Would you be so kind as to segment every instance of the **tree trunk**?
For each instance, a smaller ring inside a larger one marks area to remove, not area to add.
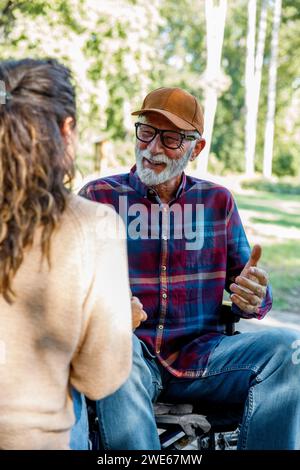
[[[275,108],[276,104],[276,92],[277,70],[278,44],[279,38],[279,33],[281,18],[281,12],[282,0],[275,0],[273,19],[273,24],[271,46],[271,55],[269,69],[268,103],[265,133],[263,173],[264,177],[270,178],[272,174],[272,161],[273,153],[274,131]]]
[[[259,100],[261,84],[262,69],[267,25],[267,20],[268,0],[263,0],[261,10],[258,32],[257,48],[255,39],[256,31],[256,0],[250,0],[248,3],[248,23],[247,46],[247,51],[245,75],[245,105],[246,109],[245,132],[245,147],[246,175],[251,177],[254,173],[254,166],[256,139],[257,118],[258,114]]]
[[[256,0],[250,0],[248,3],[248,16],[247,51],[245,69],[245,106],[246,110],[245,131],[245,149],[246,173],[248,176],[252,176],[254,172],[254,156],[253,139],[255,131],[254,122],[251,116],[252,101],[254,93],[254,79],[255,57],[255,42],[256,20]]]
[[[204,77],[205,98],[204,103],[204,136],[206,140],[206,146],[197,160],[197,170],[202,174],[207,172],[208,158],[210,150],[215,116],[217,105],[218,94],[222,91],[222,78],[221,62],[227,6],[227,0],[219,0],[215,6],[213,0],[205,0],[206,27],[207,31],[206,39],[207,51],[207,62]]]

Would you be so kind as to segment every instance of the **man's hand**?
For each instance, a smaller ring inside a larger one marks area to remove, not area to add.
[[[131,299],[132,320],[132,326],[133,330],[139,327],[141,323],[147,319],[147,315],[145,311],[143,310],[143,306],[139,299],[138,298],[133,296]]]
[[[236,277],[234,283],[230,285],[230,289],[233,293],[231,297],[232,302],[238,306],[243,311],[247,313],[258,313],[261,305],[265,297],[268,283],[268,276],[265,271],[257,267],[257,264],[261,256],[262,250],[260,245],[255,245],[252,250],[250,258],[239,276]]]

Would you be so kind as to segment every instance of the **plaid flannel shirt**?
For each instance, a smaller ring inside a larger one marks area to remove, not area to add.
[[[149,318],[134,332],[146,344],[149,350],[170,373],[178,377],[198,377],[203,374],[210,354],[220,341],[224,334],[219,315],[224,289],[228,289],[235,276],[239,275],[250,256],[250,248],[233,197],[227,189],[219,185],[183,174],[180,186],[174,199],[168,205],[162,204],[154,189],[144,185],[138,177],[135,165],[129,173],[102,178],[88,183],[80,190],[80,195],[92,200],[113,206],[122,217],[128,230],[127,237],[130,281],[132,294],[140,299]],[[260,319],[271,309],[272,303],[271,290],[269,285],[267,294],[258,314],[252,315]],[[233,311],[243,317],[250,317],[233,304]]]

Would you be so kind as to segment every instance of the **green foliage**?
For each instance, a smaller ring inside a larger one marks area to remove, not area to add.
[[[299,153],[296,153],[296,149],[294,147],[294,153],[292,150],[288,150],[280,152],[276,152],[276,155],[273,162],[273,173],[278,176],[284,176],[288,175],[293,176],[297,176],[299,172],[299,165],[300,161],[299,157]]]
[[[270,274],[270,280],[273,292],[273,306],[274,310],[286,310],[292,312],[299,313],[300,305],[300,266],[299,262],[300,258],[300,242],[297,240],[289,240],[284,243],[275,243],[269,246],[264,246],[263,251],[263,257],[262,262],[265,268]]]
[[[300,41],[298,32],[300,27],[300,17],[299,13],[300,1],[294,2],[283,2],[282,17],[279,40],[279,51],[277,77],[275,127],[274,144],[273,173],[278,176],[290,175],[294,176],[298,174],[300,165],[299,147],[300,125],[299,117],[300,107],[300,88],[299,61],[295,56],[295,51],[300,49]],[[256,170],[261,172],[263,164],[263,152],[265,125],[267,106],[268,66],[270,58],[270,45],[272,28],[271,25],[271,17],[269,14],[266,45],[259,110],[257,133],[256,160]],[[298,3],[298,14],[296,14],[297,10]]]
[[[8,10],[2,1],[2,35],[0,39],[0,52],[2,58],[31,56],[36,57],[53,56],[63,61],[72,69],[76,84],[79,108],[79,130],[81,143],[80,152],[83,156],[93,154],[93,142],[103,134],[114,139],[126,137],[131,132],[132,124],[130,113],[132,105],[138,106],[143,94],[151,87],[149,76],[156,53],[155,41],[158,37],[158,28],[163,22],[158,13],[159,0],[153,0],[150,5],[144,0],[131,1],[125,0],[108,0],[97,2],[91,0],[25,1],[7,2],[11,4]]]
[[[223,48],[222,63],[225,72],[231,79],[231,87],[219,98],[212,143],[212,150],[216,155],[219,160],[223,162],[226,172],[240,172],[244,171],[244,95],[245,91],[244,86],[245,52],[245,36],[247,25],[247,9],[244,2],[233,2],[227,14],[227,18]]]
[[[197,95],[202,95],[200,78],[205,69],[206,62],[205,41],[205,28],[204,5],[203,1],[192,2],[188,0],[182,0],[178,2],[171,0],[166,0],[161,2],[160,12],[165,21],[160,28],[160,34],[161,44],[159,52],[165,66],[158,69],[159,70],[158,79],[162,80],[166,86],[183,86]]]
[[[246,180],[241,183],[241,187],[245,189],[254,189],[260,191],[266,191],[272,193],[281,194],[296,195],[300,195],[300,184],[296,182],[286,182],[280,181],[272,182],[268,180],[262,179],[257,179],[255,180]]]
[[[235,195],[242,218],[244,210],[247,215],[248,234],[253,232],[253,243],[257,242],[258,237],[263,248],[262,253],[261,265],[269,274],[273,292],[273,310],[284,310],[299,313],[300,305],[300,242],[299,238],[300,220],[300,204],[299,200],[300,188],[299,182],[292,184],[271,183],[263,180],[249,181],[243,183],[243,187],[273,192],[251,191],[251,195],[243,193]],[[294,189],[293,194],[287,194]]]
[[[0,0],[0,53],[2,59],[9,58],[53,56],[68,64],[73,71],[78,96],[80,147],[81,162],[93,153],[93,141],[102,136],[118,141],[133,141],[133,120],[129,113],[139,107],[144,96],[151,89],[162,86],[182,86],[203,101],[204,93],[203,75],[206,65],[206,42],[205,1],[141,0]],[[231,86],[219,97],[212,142],[209,169],[217,173],[244,172],[244,105],[245,93],[244,84],[247,26],[247,0],[231,0],[228,4],[222,59],[223,74]],[[300,166],[299,142],[300,138],[300,56],[294,52],[300,50],[300,1],[284,0],[279,45],[279,60],[277,90],[273,171],[277,176],[298,174]],[[267,101],[268,67],[270,58],[271,14],[272,2],[270,2],[266,45],[257,130],[256,161],[256,171],[262,171],[264,135]],[[258,1],[258,13],[262,3]]]

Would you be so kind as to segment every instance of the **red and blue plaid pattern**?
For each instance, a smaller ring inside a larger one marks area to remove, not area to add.
[[[223,334],[219,318],[219,313],[224,291],[243,268],[250,256],[250,248],[233,197],[227,189],[221,186],[183,174],[182,181],[175,198],[169,205],[170,213],[173,207],[194,214],[186,221],[193,233],[198,233],[204,245],[198,249],[187,249],[187,243],[192,240],[185,238],[184,230],[182,226],[183,237],[174,236],[179,221],[171,213],[169,235],[164,236],[163,209],[157,224],[153,224],[151,213],[154,204],[159,209],[159,199],[154,190],[143,184],[138,177],[134,166],[129,174],[122,174],[99,179],[89,183],[80,191],[80,195],[94,201],[112,205],[123,218],[128,228],[128,249],[130,284],[133,295],[139,297],[149,318],[134,332],[145,342],[149,349],[172,374],[178,377],[189,377],[193,378],[203,375],[210,353],[219,342]],[[269,287],[266,297],[257,317],[262,318],[272,307],[271,289]],[[142,224],[138,225],[138,207],[143,208],[144,221],[147,213],[148,227]],[[196,219],[196,207],[203,207],[203,217]],[[233,311],[243,317],[249,316],[233,305]]]

